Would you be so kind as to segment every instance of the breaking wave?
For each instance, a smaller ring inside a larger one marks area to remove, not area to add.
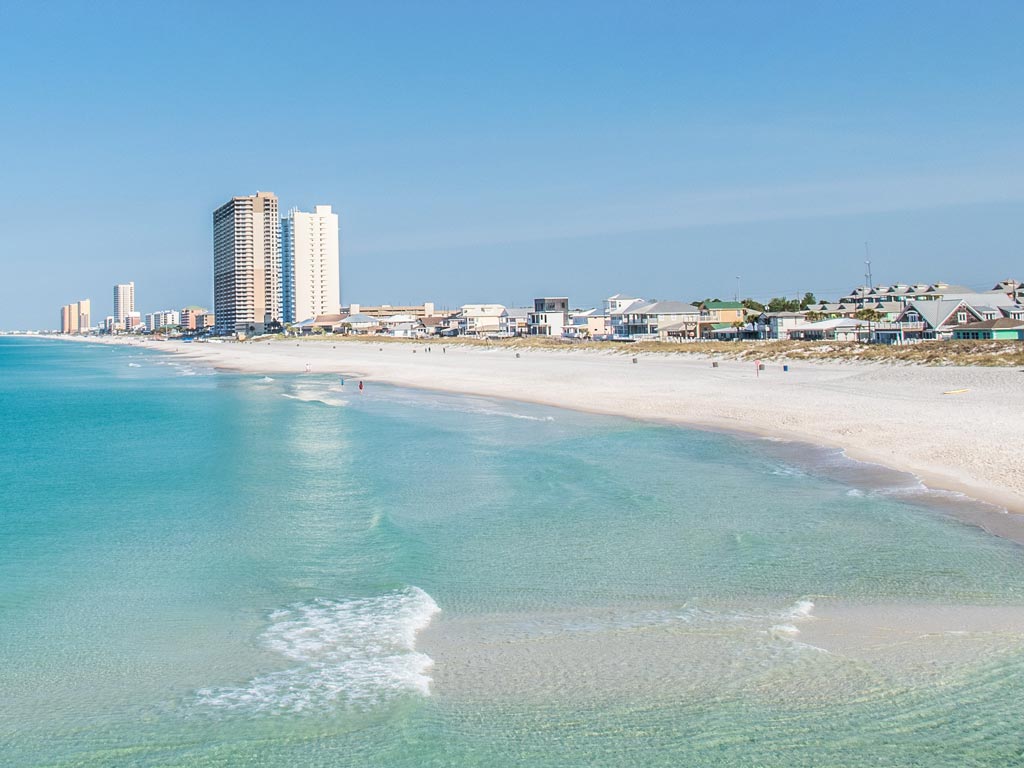
[[[282,397],[308,403],[318,403],[332,407],[343,407],[349,405],[349,401],[341,398],[333,397],[330,394],[306,391],[302,391],[295,393],[282,393]]]
[[[385,595],[341,601],[319,599],[278,610],[270,616],[271,624],[261,637],[264,646],[297,663],[293,668],[258,676],[241,686],[200,689],[196,694],[198,704],[222,710],[275,714],[327,711],[342,708],[369,708],[405,695],[430,696],[430,657],[415,650],[416,637],[440,610],[434,600],[420,588],[411,587]]]

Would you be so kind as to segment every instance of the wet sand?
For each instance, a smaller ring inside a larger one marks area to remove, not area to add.
[[[419,636],[417,647],[434,659],[432,691],[438,696],[463,701],[546,700],[555,697],[592,701],[714,699],[720,697],[780,697],[807,704],[877,694],[880,687],[918,686],[947,671],[952,664],[965,669],[999,660],[1024,648],[1024,607],[920,604],[848,604],[824,598],[805,611],[731,608],[693,615],[677,607],[557,614],[489,615],[482,617],[440,617]]]

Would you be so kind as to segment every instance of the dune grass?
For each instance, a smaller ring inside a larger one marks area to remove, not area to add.
[[[852,361],[898,364],[1009,367],[1024,366],[1024,341],[929,341],[901,346],[850,342],[808,341],[699,341],[679,343],[653,341],[631,342],[583,341],[537,338],[520,338],[496,340],[461,337],[441,339],[407,339],[378,336],[313,335],[302,340],[317,343],[351,343],[377,345],[404,344],[412,346],[501,348],[517,351],[548,349],[581,350],[625,355],[646,354],[679,354],[737,360],[785,361],[789,360]],[[274,336],[260,339],[296,343],[293,338]]]

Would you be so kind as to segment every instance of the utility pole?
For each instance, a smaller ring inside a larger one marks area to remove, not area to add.
[[[735,281],[736,279],[736,284],[734,300],[738,303],[740,301],[739,297],[740,293],[740,276],[736,276]]]
[[[865,277],[866,287],[861,307],[866,311],[870,311],[867,305],[867,299],[868,293],[871,289],[873,284],[871,269],[871,261],[869,243],[865,240]],[[872,342],[872,329],[870,315],[868,318],[868,343]]]

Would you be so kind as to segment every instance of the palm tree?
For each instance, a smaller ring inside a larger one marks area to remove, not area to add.
[[[855,314],[855,318],[868,322],[868,342],[870,343],[872,339],[872,330],[871,323],[880,321],[883,316],[876,309],[866,307],[858,310]]]

